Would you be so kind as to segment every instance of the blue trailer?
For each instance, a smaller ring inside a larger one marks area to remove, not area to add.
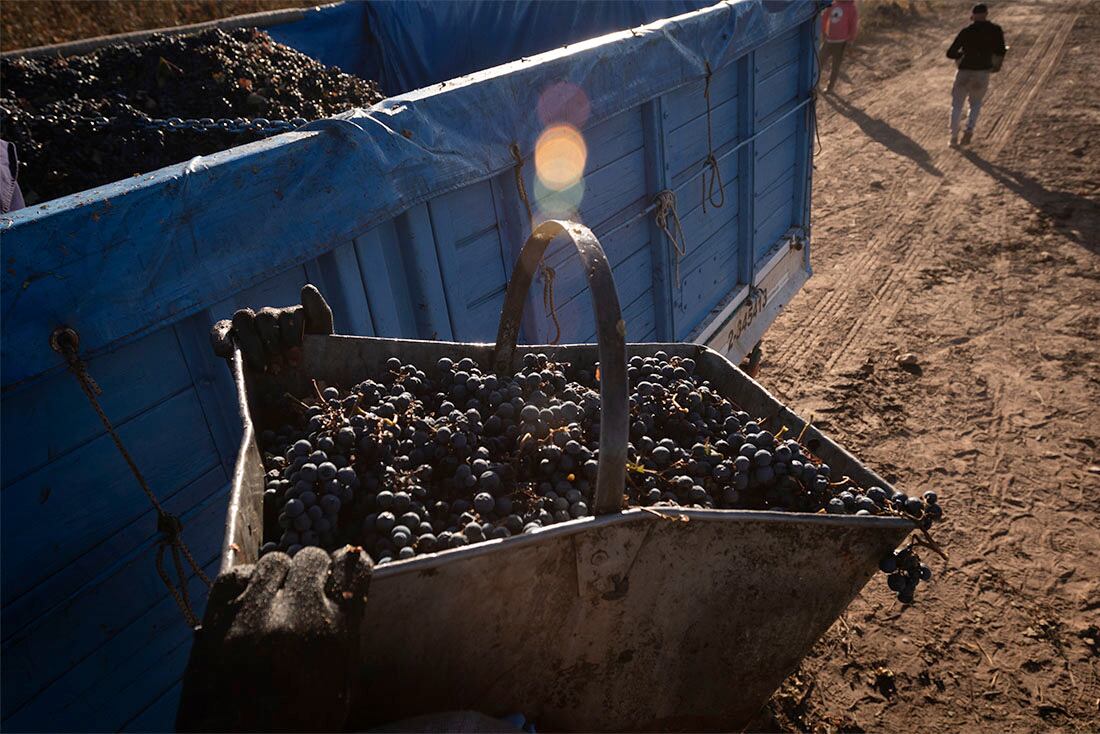
[[[534,221],[551,216],[580,219],[597,233],[612,263],[631,342],[695,341],[740,360],[808,277],[817,1],[743,0],[709,5],[671,1],[642,3],[349,3],[233,21],[264,26],[275,39],[384,85],[386,101],[271,138],[26,209],[0,221],[2,401],[0,722],[6,730],[170,730],[192,635],[153,563],[160,540],[155,514],[49,336],[60,325],[74,329],[102,406],[167,511],[183,520],[183,537],[208,575],[216,571],[241,423],[230,375],[207,345],[210,324],[244,306],[291,304],[303,282],[315,282],[332,302],[340,333],[468,341],[492,341],[513,261]],[[526,342],[592,342],[595,332],[577,256],[563,248],[548,250],[541,292],[531,300],[521,336]],[[187,586],[200,611],[206,586],[192,574]]]

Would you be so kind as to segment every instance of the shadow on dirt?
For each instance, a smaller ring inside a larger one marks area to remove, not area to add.
[[[934,164],[931,156],[919,143],[885,121],[871,116],[841,97],[831,94],[823,94],[821,97],[840,114],[853,121],[868,137],[894,152],[910,159],[928,173],[937,177],[943,177],[942,173]]]
[[[1034,178],[984,159],[973,150],[960,150],[961,154],[975,166],[1005,187],[1028,202],[1048,218],[1051,224],[1056,230],[1076,243],[1095,253],[1100,252],[1100,201],[1072,192],[1048,189]]]

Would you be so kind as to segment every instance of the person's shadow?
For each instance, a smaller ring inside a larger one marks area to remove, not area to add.
[[[930,155],[919,143],[885,121],[872,117],[846,100],[831,94],[825,94],[821,96],[840,114],[853,121],[868,137],[894,152],[910,159],[928,173],[937,177],[942,177],[942,173],[934,164]]]
[[[1002,185],[1031,204],[1035,208],[1048,216],[1053,226],[1058,232],[1093,252],[1100,252],[1100,200],[1089,198],[1073,192],[1048,189],[1035,179],[982,158],[974,150],[962,149],[961,154],[974,165]]]

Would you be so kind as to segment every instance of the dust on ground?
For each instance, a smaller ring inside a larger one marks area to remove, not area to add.
[[[991,18],[1004,27],[1010,50],[1002,72],[994,76],[972,147],[950,149],[947,124],[954,67],[943,55],[955,32],[967,22],[968,7],[952,4],[861,40],[848,60],[848,78],[818,104],[821,144],[814,175],[812,278],[766,335],[761,382],[909,494],[936,489],[947,517],[935,534],[951,561],[928,558],[937,576],[908,608],[896,603],[881,575],[873,580],[776,695],[753,728],[792,731],[1100,731],[1100,365],[1100,54],[1100,20],[1090,2],[1006,2],[995,5]],[[894,359],[908,351],[919,355],[918,365],[905,370]]]

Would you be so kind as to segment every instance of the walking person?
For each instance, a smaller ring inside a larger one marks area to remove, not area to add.
[[[985,4],[977,4],[972,9],[970,25],[961,30],[947,51],[947,58],[956,60],[958,69],[952,90],[952,106],[950,122],[951,146],[960,145],[959,133],[964,101],[969,101],[969,113],[961,141],[962,146],[971,143],[974,130],[989,83],[990,74],[999,71],[1006,51],[1002,28],[987,19],[988,9]]]
[[[839,76],[842,61],[847,45],[854,40],[858,31],[858,11],[854,0],[837,0],[834,4],[825,10],[822,19],[822,45],[819,55],[819,67],[823,73],[826,57],[831,61],[830,77],[825,92],[831,92]]]

